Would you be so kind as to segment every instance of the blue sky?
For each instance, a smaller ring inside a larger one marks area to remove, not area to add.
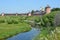
[[[48,3],[51,7],[52,8],[56,7],[54,8],[59,7],[60,9],[60,0],[0,0],[0,13],[4,12],[5,13],[23,13],[28,12],[32,10],[40,10],[40,7],[45,7]]]

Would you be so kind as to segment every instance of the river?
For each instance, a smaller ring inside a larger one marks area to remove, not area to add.
[[[39,34],[40,30],[37,28],[31,28],[33,29],[27,32],[21,33],[9,38],[6,40],[31,40],[36,36]]]

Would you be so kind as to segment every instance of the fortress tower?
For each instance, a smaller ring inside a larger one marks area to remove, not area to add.
[[[51,9],[49,5],[48,4],[45,8],[46,15],[47,13],[48,15],[51,11]]]

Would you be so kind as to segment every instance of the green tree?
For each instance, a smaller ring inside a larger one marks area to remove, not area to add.
[[[32,10],[31,12],[32,16],[34,14],[34,10]]]
[[[60,8],[54,8],[50,11],[60,11]]]

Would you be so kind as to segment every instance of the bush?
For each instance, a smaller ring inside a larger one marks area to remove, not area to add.
[[[3,19],[4,20],[0,19],[0,23],[5,23],[5,20]]]
[[[19,21],[15,20],[13,20],[11,21],[15,24],[18,24]]]
[[[54,26],[54,23],[56,12],[51,12],[50,14],[46,14],[42,16],[38,19],[35,20],[35,22],[39,23],[40,27],[42,26],[43,27]]]
[[[12,24],[14,22],[11,20],[12,19],[8,20],[7,21],[8,24]]]
[[[11,24],[18,24],[19,21],[17,20],[11,19],[6,21],[8,22],[6,23]]]

